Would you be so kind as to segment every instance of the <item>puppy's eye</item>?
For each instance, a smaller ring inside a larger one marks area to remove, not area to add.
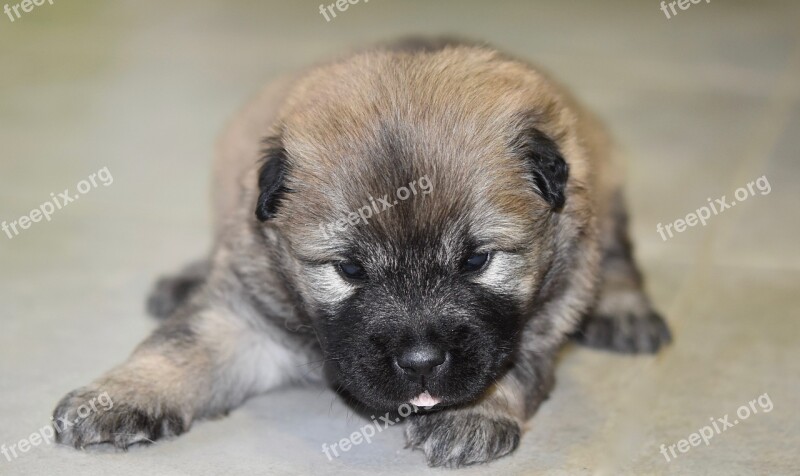
[[[467,272],[473,272],[478,271],[485,267],[488,262],[489,262],[491,253],[487,252],[482,253],[476,253],[469,256],[464,262],[463,266],[463,270]]]
[[[352,280],[362,280],[366,279],[366,272],[362,266],[357,263],[353,262],[340,262],[337,266],[341,274],[346,278]]]

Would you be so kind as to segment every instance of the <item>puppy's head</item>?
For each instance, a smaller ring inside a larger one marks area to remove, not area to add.
[[[522,328],[538,304],[564,232],[574,186],[564,154],[564,144],[575,149],[569,114],[547,82],[528,68],[481,49],[458,48],[426,53],[369,53],[314,71],[296,86],[270,141],[261,174],[256,213],[263,227],[285,239],[287,255],[280,257],[294,286],[310,312],[325,353],[344,390],[372,408],[394,408],[406,402],[447,405],[473,401],[506,369],[515,351]]]

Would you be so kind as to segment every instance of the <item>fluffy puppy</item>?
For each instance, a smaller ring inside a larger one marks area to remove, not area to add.
[[[227,412],[249,397],[290,382],[325,379],[368,409],[391,410],[409,402],[430,409],[411,416],[405,429],[409,446],[423,450],[430,465],[459,466],[490,461],[516,449],[522,425],[552,389],[554,355],[571,334],[587,345],[624,352],[654,352],[671,339],[665,323],[652,309],[631,252],[618,177],[610,162],[608,142],[600,126],[556,84],[530,65],[486,47],[451,42],[414,40],[361,52],[270,85],[233,121],[220,143],[214,172],[215,240],[210,257],[159,283],[149,303],[151,311],[167,319],[122,365],[64,398],[55,410],[56,418],[73,420],[76,407],[106,391],[115,404],[59,431],[60,441],[79,447],[102,442],[122,447],[186,431],[196,419]],[[310,372],[306,362],[323,360],[325,368]]]

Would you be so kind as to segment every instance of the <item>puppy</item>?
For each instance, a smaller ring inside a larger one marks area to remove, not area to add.
[[[528,64],[482,46],[443,40],[412,40],[361,52],[270,85],[237,116],[221,139],[214,169],[215,241],[208,258],[159,283],[148,305],[152,313],[167,318],[125,363],[65,397],[55,409],[55,418],[73,420],[77,407],[106,391],[115,404],[57,432],[61,442],[79,447],[106,442],[122,448],[187,431],[194,420],[225,413],[252,396],[285,384],[325,380],[362,405],[375,410],[395,410],[406,402],[429,408],[409,417],[405,433],[410,447],[423,450],[429,465],[452,467],[492,461],[516,449],[523,423],[537,408],[553,386],[553,361],[558,350],[572,334],[585,345],[629,353],[654,352],[671,340],[666,324],[651,306],[631,251],[619,180],[602,127],[553,81]],[[324,360],[319,371],[302,364]]]

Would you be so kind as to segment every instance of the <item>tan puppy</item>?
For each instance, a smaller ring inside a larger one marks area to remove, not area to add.
[[[288,382],[324,378],[364,407],[393,410],[408,402],[429,408],[409,418],[406,432],[410,446],[424,450],[430,465],[458,466],[489,461],[512,451],[518,444],[522,425],[551,390],[555,354],[573,332],[585,344],[625,352],[654,352],[671,338],[663,320],[652,310],[630,250],[617,174],[611,169],[608,143],[600,127],[556,84],[528,64],[486,48],[452,42],[415,40],[362,52],[268,86],[232,124],[221,141],[215,169],[215,244],[209,258],[158,284],[150,309],[167,320],[126,362],[88,386],[70,393],[56,408],[56,417],[69,417],[87,399],[107,391],[115,405],[59,432],[61,441],[77,446],[108,441],[120,447],[186,431],[195,419],[228,411],[249,397]],[[310,373],[302,363],[325,359],[324,371]]]

